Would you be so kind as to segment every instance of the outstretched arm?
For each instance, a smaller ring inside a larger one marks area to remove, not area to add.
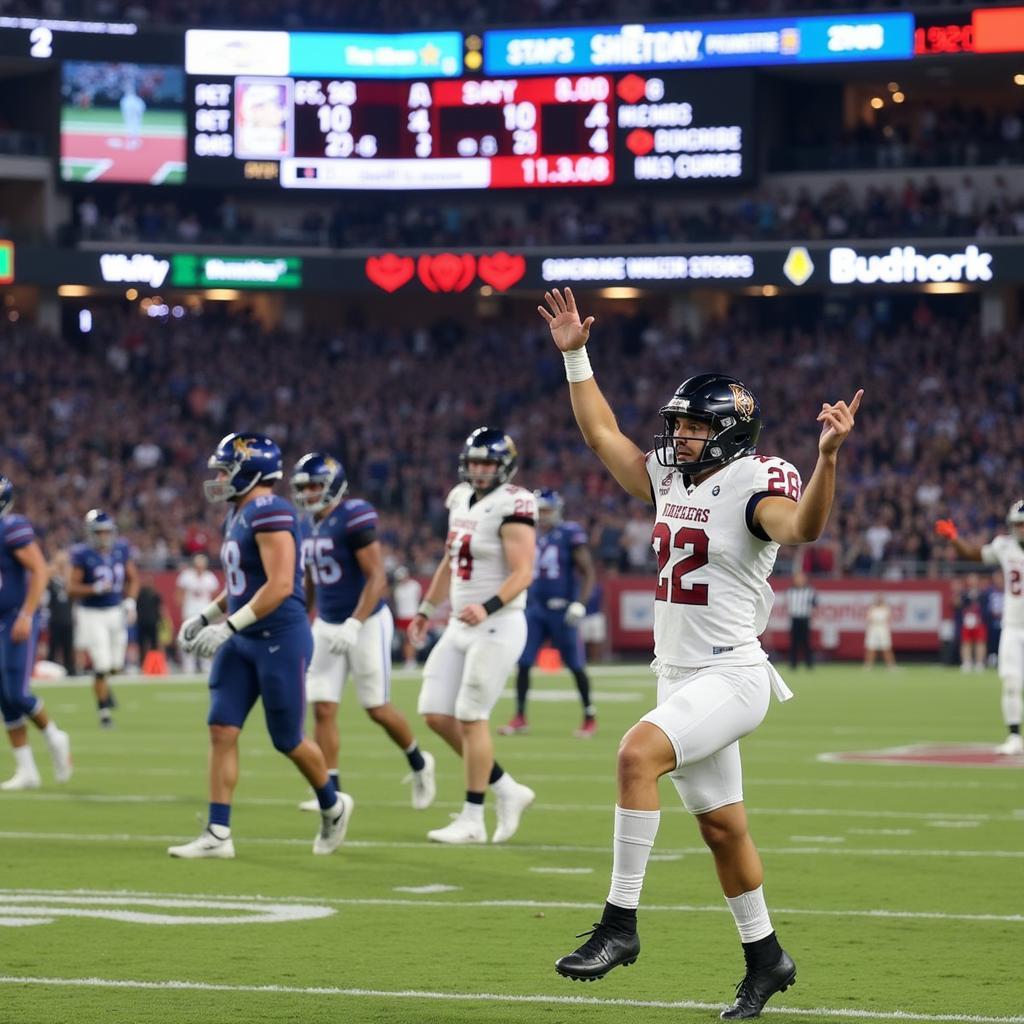
[[[755,521],[774,542],[786,545],[807,543],[816,540],[825,529],[834,500],[837,458],[839,449],[852,430],[856,414],[863,396],[862,388],[855,395],[849,404],[841,400],[834,405],[823,403],[817,420],[823,424],[819,442],[819,456],[814,471],[798,502],[782,497],[763,498],[757,505],[754,515]]]
[[[620,431],[615,416],[597,384],[590,367],[585,348],[594,318],[589,316],[581,323],[572,290],[566,287],[564,297],[558,288],[544,294],[549,309],[539,306],[538,311],[548,324],[554,341],[565,359],[573,412],[586,443],[597,455],[623,489],[648,503],[652,503],[651,487],[644,455],[640,448]]]
[[[934,531],[951,542],[959,557],[965,560],[979,562],[983,560],[983,554],[980,546],[969,543],[959,536],[957,528],[952,519],[937,520]]]

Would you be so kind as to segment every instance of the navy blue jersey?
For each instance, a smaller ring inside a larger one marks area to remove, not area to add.
[[[250,601],[256,592],[267,580],[256,538],[258,533],[288,532],[293,539],[296,553],[293,591],[274,611],[240,632],[244,635],[257,636],[307,622],[302,581],[301,538],[297,514],[291,503],[273,494],[257,497],[238,510],[231,510],[224,525],[224,537],[221,548],[221,558],[226,580],[228,614],[232,614]]]
[[[83,582],[88,585],[102,583],[108,587],[103,593],[91,594],[80,599],[81,604],[86,607],[96,608],[115,607],[123,601],[126,576],[126,564],[132,560],[132,552],[128,542],[117,538],[109,552],[102,552],[86,544],[76,544],[71,550],[71,566],[83,568]]]
[[[365,578],[356,556],[357,550],[376,539],[377,513],[372,505],[362,499],[349,499],[342,502],[323,519],[308,518],[302,523],[303,543],[303,563],[309,570],[314,587],[318,616],[328,623],[341,623],[351,616],[356,607],[365,584]],[[378,611],[384,604],[383,598],[374,610]]]
[[[566,521],[547,531],[539,530],[537,536],[537,549],[533,581],[529,589],[528,599],[531,604],[535,602],[545,603],[553,598],[568,602],[576,599],[578,587],[572,553],[573,549],[587,543],[586,533],[578,523]]]
[[[31,523],[25,517],[11,513],[0,521],[0,614],[5,613],[15,608],[20,608],[24,601],[27,588],[27,571],[13,554],[36,539]]]

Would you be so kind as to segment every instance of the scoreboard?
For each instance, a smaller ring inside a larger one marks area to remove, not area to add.
[[[288,76],[188,76],[189,183],[228,186],[261,181],[290,189],[384,190],[523,188],[612,185],[656,181],[749,180],[753,172],[753,82],[747,71],[565,75],[394,81]]]

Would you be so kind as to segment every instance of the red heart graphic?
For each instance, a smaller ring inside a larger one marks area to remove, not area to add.
[[[393,253],[387,253],[379,257],[371,257],[367,259],[365,267],[366,275],[371,282],[387,292],[391,293],[402,287],[411,280],[415,269],[414,260],[410,257],[401,257]]]
[[[619,81],[616,91],[619,97],[627,103],[636,103],[646,95],[646,80],[635,74],[630,74]]]
[[[626,138],[626,145],[629,150],[637,156],[644,156],[651,152],[654,147],[654,137],[652,133],[645,129],[634,129]]]
[[[422,283],[432,292],[461,292],[467,288],[475,276],[476,264],[475,258],[470,254],[455,255],[449,252],[433,256],[424,254],[420,256],[417,262],[417,273]]]
[[[478,272],[481,279],[499,291],[505,291],[520,280],[525,275],[526,263],[523,255],[512,255],[503,251],[490,255],[482,255],[478,262]]]

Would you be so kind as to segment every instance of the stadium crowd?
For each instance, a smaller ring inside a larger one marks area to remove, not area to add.
[[[334,208],[313,208],[276,222],[257,216],[234,198],[195,193],[188,203],[139,197],[134,192],[87,194],[79,201],[68,235],[85,240],[331,247],[340,249],[366,247],[495,246],[702,243],[789,239],[1024,236],[1024,191],[1007,177],[997,175],[991,189],[981,187],[966,173],[951,184],[930,176],[907,179],[898,185],[871,185],[861,196],[844,180],[813,194],[807,189],[767,189],[732,200],[701,203],[661,201],[609,202],[606,196],[532,197],[516,205],[476,204],[441,196],[429,202],[378,201],[365,196],[335,202]]]
[[[19,509],[38,523],[50,551],[79,539],[82,513],[94,505],[110,510],[151,569],[176,564],[184,553],[217,549],[221,513],[201,497],[206,458],[220,436],[232,429],[261,429],[279,441],[291,463],[307,450],[322,448],[338,453],[348,468],[353,493],[378,504],[390,559],[429,572],[435,563],[445,522],[444,496],[456,477],[456,457],[469,430],[482,423],[501,425],[521,447],[521,484],[561,490],[569,515],[587,525],[599,561],[608,569],[644,568],[650,557],[650,515],[620,492],[582,443],[566,402],[563,366],[540,322],[523,311],[510,320],[442,321],[410,332],[366,323],[354,312],[333,331],[269,332],[247,317],[166,319],[96,315],[93,333],[68,341],[21,323],[4,325],[0,337],[6,356],[0,375],[0,397],[8,417],[1,466],[19,488]],[[867,391],[857,433],[848,446],[837,514],[807,567],[819,571],[878,572],[889,559],[938,564],[931,525],[938,515],[953,515],[968,534],[1001,526],[1012,481],[1024,477],[1024,403],[1016,371],[1024,333],[981,335],[974,319],[941,317],[922,299],[910,318],[887,320],[885,303],[809,327],[759,327],[748,304],[695,337],[643,313],[602,316],[592,343],[594,365],[626,432],[645,447],[660,426],[656,411],[679,380],[710,368],[736,373],[760,396],[765,423],[761,451],[783,454],[808,475],[814,464],[819,402]],[[808,378],[828,382],[824,392],[806,388]]]

